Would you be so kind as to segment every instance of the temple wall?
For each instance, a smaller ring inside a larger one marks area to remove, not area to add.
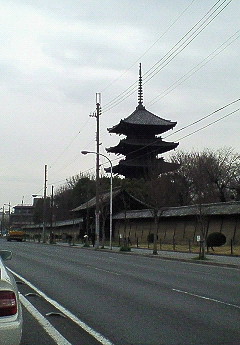
[[[172,243],[174,237],[176,243],[185,243],[190,240],[192,241],[196,241],[196,236],[201,234],[200,226],[195,217],[182,217],[170,218],[160,220],[158,226],[158,239],[161,239],[165,243]],[[154,232],[154,220],[151,219],[147,220],[135,219],[130,221],[128,220],[125,224],[124,220],[115,220],[114,225],[114,238],[125,237],[129,237],[134,244],[137,238],[139,242],[147,242],[148,235]],[[227,238],[228,244],[233,239],[236,241],[240,242],[240,216],[213,216],[206,221],[207,231],[208,234],[214,232],[222,232]]]

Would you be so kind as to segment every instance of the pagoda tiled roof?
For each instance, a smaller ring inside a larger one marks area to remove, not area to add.
[[[119,144],[113,147],[106,149],[107,152],[123,153],[123,155],[125,151],[126,153],[132,150],[135,150],[132,148],[140,147],[138,148],[142,150],[146,150],[157,149],[157,153],[162,153],[174,149],[178,146],[178,143],[170,142],[166,142],[164,141],[160,138],[127,138],[120,141]]]
[[[124,134],[128,125],[131,129],[134,126],[151,127],[155,127],[154,133],[159,133],[159,134],[164,132],[172,128],[176,125],[177,122],[173,122],[169,120],[166,120],[154,114],[147,110],[144,106],[139,104],[136,109],[131,115],[126,118],[122,120],[116,125],[111,128],[107,129],[111,133],[119,133]]]
[[[144,175],[141,177],[146,177],[145,175],[149,173],[149,162],[143,159],[139,159],[135,158],[137,159],[128,159],[120,160],[118,165],[114,166],[112,170],[114,174],[119,174],[130,178],[135,176]],[[156,159],[154,169],[154,173],[160,174],[175,170],[179,168],[179,165],[175,163],[165,162],[163,158],[159,158],[161,159]],[[106,172],[110,172],[110,168],[106,168],[105,170]]]

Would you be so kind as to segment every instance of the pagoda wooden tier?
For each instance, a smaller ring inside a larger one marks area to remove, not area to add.
[[[143,178],[148,179],[153,175],[161,175],[159,174],[175,170],[180,166],[176,164],[165,162],[161,156],[159,159],[158,155],[174,149],[178,146],[178,143],[164,141],[158,135],[163,133],[171,129],[176,126],[176,122],[174,122],[161,118],[146,110],[142,103],[142,87],[141,66],[140,64],[139,81],[139,93],[138,97],[139,103],[134,112],[126,118],[121,120],[118,124],[107,130],[111,133],[121,134],[126,136],[126,138],[121,140],[118,145],[106,149],[106,152],[124,155],[125,159],[119,161],[119,165],[113,166],[113,173],[119,174],[129,178]],[[110,168],[106,168],[106,172],[110,172]]]
[[[122,175],[130,179],[135,178],[141,178],[148,179],[156,175],[154,174],[160,175],[160,174],[175,170],[179,168],[179,165],[174,163],[165,162],[163,158],[160,158],[153,161],[152,163],[150,160],[145,159],[139,160],[141,159],[130,159],[120,160],[118,165],[113,166],[113,173],[116,174]],[[110,168],[106,168],[106,172],[110,172]]]
[[[112,153],[126,155],[131,155],[131,153],[137,151],[138,153],[145,154],[149,152],[149,150],[150,146],[153,152],[158,152],[156,153],[161,154],[176,148],[178,145],[178,143],[170,142],[166,142],[159,138],[153,137],[155,138],[148,138],[147,139],[145,135],[140,136],[142,137],[138,136],[137,138],[129,138],[129,136],[125,139],[120,140],[119,144],[117,146],[111,147],[106,149],[107,152]]]

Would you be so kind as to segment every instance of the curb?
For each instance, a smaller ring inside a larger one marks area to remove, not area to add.
[[[197,260],[192,258],[190,259],[186,259],[174,257],[169,257],[161,256],[161,254],[157,254],[157,255],[146,253],[147,254],[141,253],[131,252],[117,251],[105,248],[94,249],[93,247],[68,246],[74,248],[76,248],[86,250],[92,250],[106,252],[111,253],[115,253],[125,255],[133,255],[137,256],[146,257],[157,259],[173,261],[178,261],[183,262],[196,264],[200,264],[214,266],[218,266],[232,268],[239,269],[240,271],[240,265],[238,265],[227,263],[212,262],[212,261]],[[57,244],[60,246],[67,246],[65,245]]]

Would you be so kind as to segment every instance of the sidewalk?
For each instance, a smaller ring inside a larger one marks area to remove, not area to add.
[[[113,247],[112,250],[107,246],[103,249],[99,249],[99,251],[116,252],[120,254],[139,255],[157,258],[171,260],[177,260],[199,264],[218,265],[240,269],[240,256],[220,255],[210,254],[206,254],[206,260],[197,260],[199,254],[195,253],[189,253],[183,252],[158,250],[158,255],[153,255],[152,249],[147,249],[132,247],[130,252],[121,252],[119,247]],[[71,247],[75,248],[79,248],[87,250],[94,250],[93,246],[85,247],[81,244],[77,244]],[[65,243],[57,243],[57,245],[68,246],[70,244]]]
[[[148,249],[132,248],[131,251],[136,254],[141,255],[156,256],[160,258],[162,258],[174,260],[189,261],[200,264],[213,264],[227,266],[231,267],[233,266],[240,269],[240,257],[238,256],[219,255],[211,254],[206,254],[206,260],[197,260],[199,254],[195,253],[189,253],[173,251],[165,251],[161,250],[158,251],[158,255],[153,255],[151,250]]]

